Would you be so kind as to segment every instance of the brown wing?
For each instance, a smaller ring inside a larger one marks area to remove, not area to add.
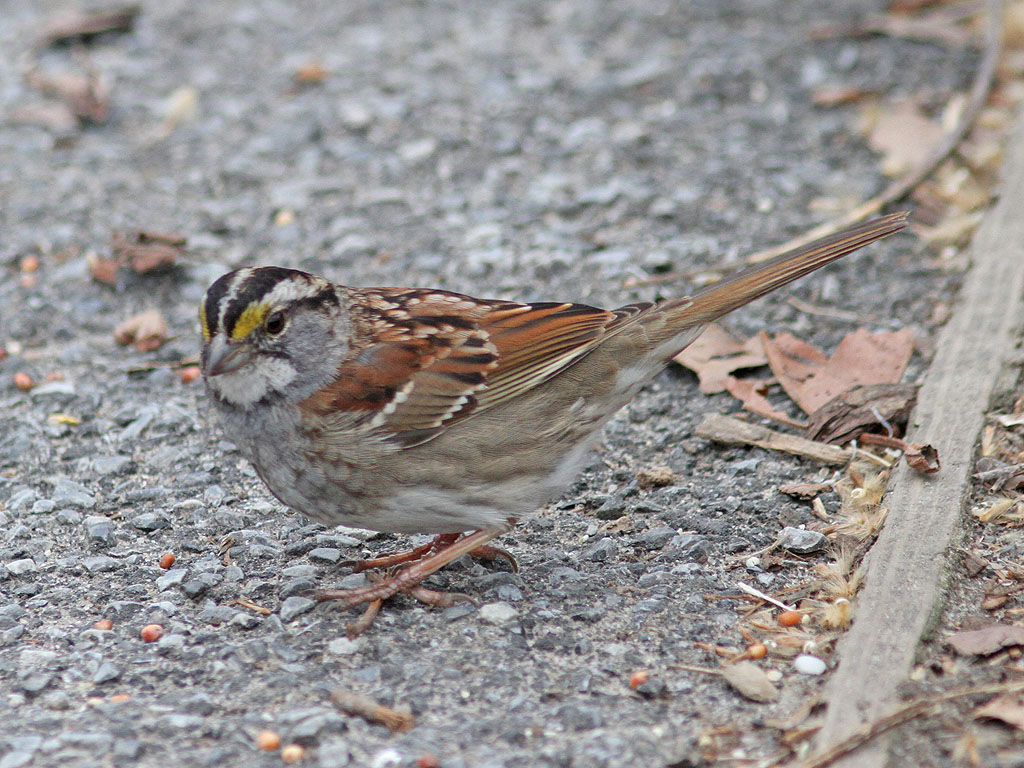
[[[430,440],[455,421],[507,401],[541,384],[590,351],[617,320],[632,313],[629,308],[614,313],[583,305],[563,303],[524,304],[479,300],[447,292],[392,289],[372,289],[353,294],[357,339],[372,340],[354,346],[351,357],[341,365],[335,382],[303,403],[306,409],[317,414],[366,414],[362,421],[391,435],[391,439],[406,448]]]

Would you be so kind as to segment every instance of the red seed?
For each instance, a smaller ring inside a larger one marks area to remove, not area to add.
[[[158,624],[150,624],[143,627],[140,634],[142,639],[147,643],[154,642],[164,635],[164,628]]]
[[[100,630],[108,631],[112,629],[113,625],[112,620],[104,618],[96,621],[93,625],[95,629]]]
[[[778,625],[785,627],[792,627],[797,625],[801,622],[802,618],[801,614],[796,611],[783,611],[778,617]]]
[[[34,380],[26,373],[18,371],[14,374],[13,381],[16,388],[22,391],[29,391],[34,385]]]
[[[158,563],[159,567],[166,570],[172,567],[176,560],[175,554],[168,552],[160,556]]]

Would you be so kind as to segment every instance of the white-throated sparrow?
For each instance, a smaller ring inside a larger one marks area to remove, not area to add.
[[[209,289],[200,311],[203,336],[202,371],[224,429],[279,501],[320,522],[393,532],[448,534],[404,557],[384,558],[376,564],[416,561],[364,588],[320,593],[350,606],[366,602],[374,606],[399,591],[415,591],[424,577],[462,554],[476,550],[565,489],[577,473],[604,423],[713,320],[906,225],[906,214],[898,213],[849,228],[739,273],[690,297],[605,310],[573,303],[524,304],[482,299],[431,289],[349,288],[300,271],[276,267],[241,269],[222,276]]]

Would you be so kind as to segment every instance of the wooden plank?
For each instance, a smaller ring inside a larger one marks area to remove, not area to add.
[[[923,476],[902,466],[894,472],[886,502],[889,512],[885,527],[865,561],[866,583],[857,601],[854,623],[838,645],[839,664],[826,689],[828,712],[817,742],[820,749],[849,735],[890,710],[897,701],[896,690],[912,668],[921,638],[926,635],[942,608],[943,586],[950,551],[961,536],[960,519],[969,487],[975,449],[987,409],[1004,366],[1011,361],[1024,314],[1024,194],[1024,123],[1022,119],[1010,137],[1001,198],[983,221],[972,243],[972,262],[953,317],[940,334],[935,356],[918,397],[908,440],[932,443],[938,449],[943,468],[937,475]],[[843,768],[880,768],[888,763],[885,738],[834,763]]]

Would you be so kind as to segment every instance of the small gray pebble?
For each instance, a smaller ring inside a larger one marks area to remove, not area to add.
[[[43,514],[52,512],[55,509],[56,505],[54,501],[50,499],[40,499],[33,503],[30,511],[34,514]]]
[[[121,674],[121,670],[115,665],[109,662],[102,662],[92,678],[93,683],[100,684],[106,682],[114,681],[120,678]]]
[[[584,552],[583,555],[586,559],[596,562],[604,562],[615,559],[618,554],[618,544],[611,538],[607,537],[601,539],[595,544]]]
[[[116,570],[118,563],[116,559],[106,556],[91,556],[83,559],[82,564],[85,569],[91,573],[107,572]]]
[[[789,527],[784,527],[777,540],[779,546],[791,552],[798,554],[809,554],[825,548],[828,544],[828,538],[821,532]]]
[[[154,512],[146,512],[138,515],[131,519],[132,526],[142,531],[150,532],[171,527],[170,523],[163,514]]]
[[[513,606],[505,602],[495,602],[481,606],[479,610],[480,619],[489,623],[500,625],[512,620],[517,616],[517,611]]]
[[[154,581],[158,590],[162,591],[174,586],[181,584],[184,580],[188,570],[182,568],[169,570]]]
[[[93,460],[92,467],[93,471],[99,475],[120,475],[127,474],[133,469],[134,463],[128,456],[110,456],[108,457],[100,457]]]
[[[341,550],[331,547],[319,547],[312,550],[308,553],[308,557],[312,560],[335,564],[341,559]]]
[[[284,568],[281,572],[284,577],[291,578],[312,578],[316,576],[318,572],[315,566],[304,564],[299,564]]]
[[[641,533],[634,537],[632,543],[641,548],[647,550],[654,550],[661,549],[673,539],[676,535],[676,531],[668,526],[660,526]]]
[[[316,585],[314,581],[308,578],[296,578],[283,585],[280,590],[280,594],[282,598],[289,598],[293,596],[304,596],[309,594],[315,589]]]
[[[7,571],[13,575],[21,575],[36,570],[36,563],[30,558],[23,558],[21,559],[13,560],[7,563],[6,566]]]
[[[85,518],[84,522],[87,538],[93,542],[105,545],[109,545],[115,543],[114,528],[112,521],[107,517],[100,515],[92,515]]]
[[[283,622],[288,622],[300,615],[310,610],[316,605],[316,601],[308,598],[296,596],[286,598],[281,606],[279,611],[280,617]]]
[[[76,510],[70,509],[62,509],[57,512],[55,517],[58,522],[64,525],[76,525],[82,521],[82,514]]]
[[[56,506],[67,506],[90,509],[95,506],[96,500],[83,485],[64,478],[57,478],[52,499]]]

